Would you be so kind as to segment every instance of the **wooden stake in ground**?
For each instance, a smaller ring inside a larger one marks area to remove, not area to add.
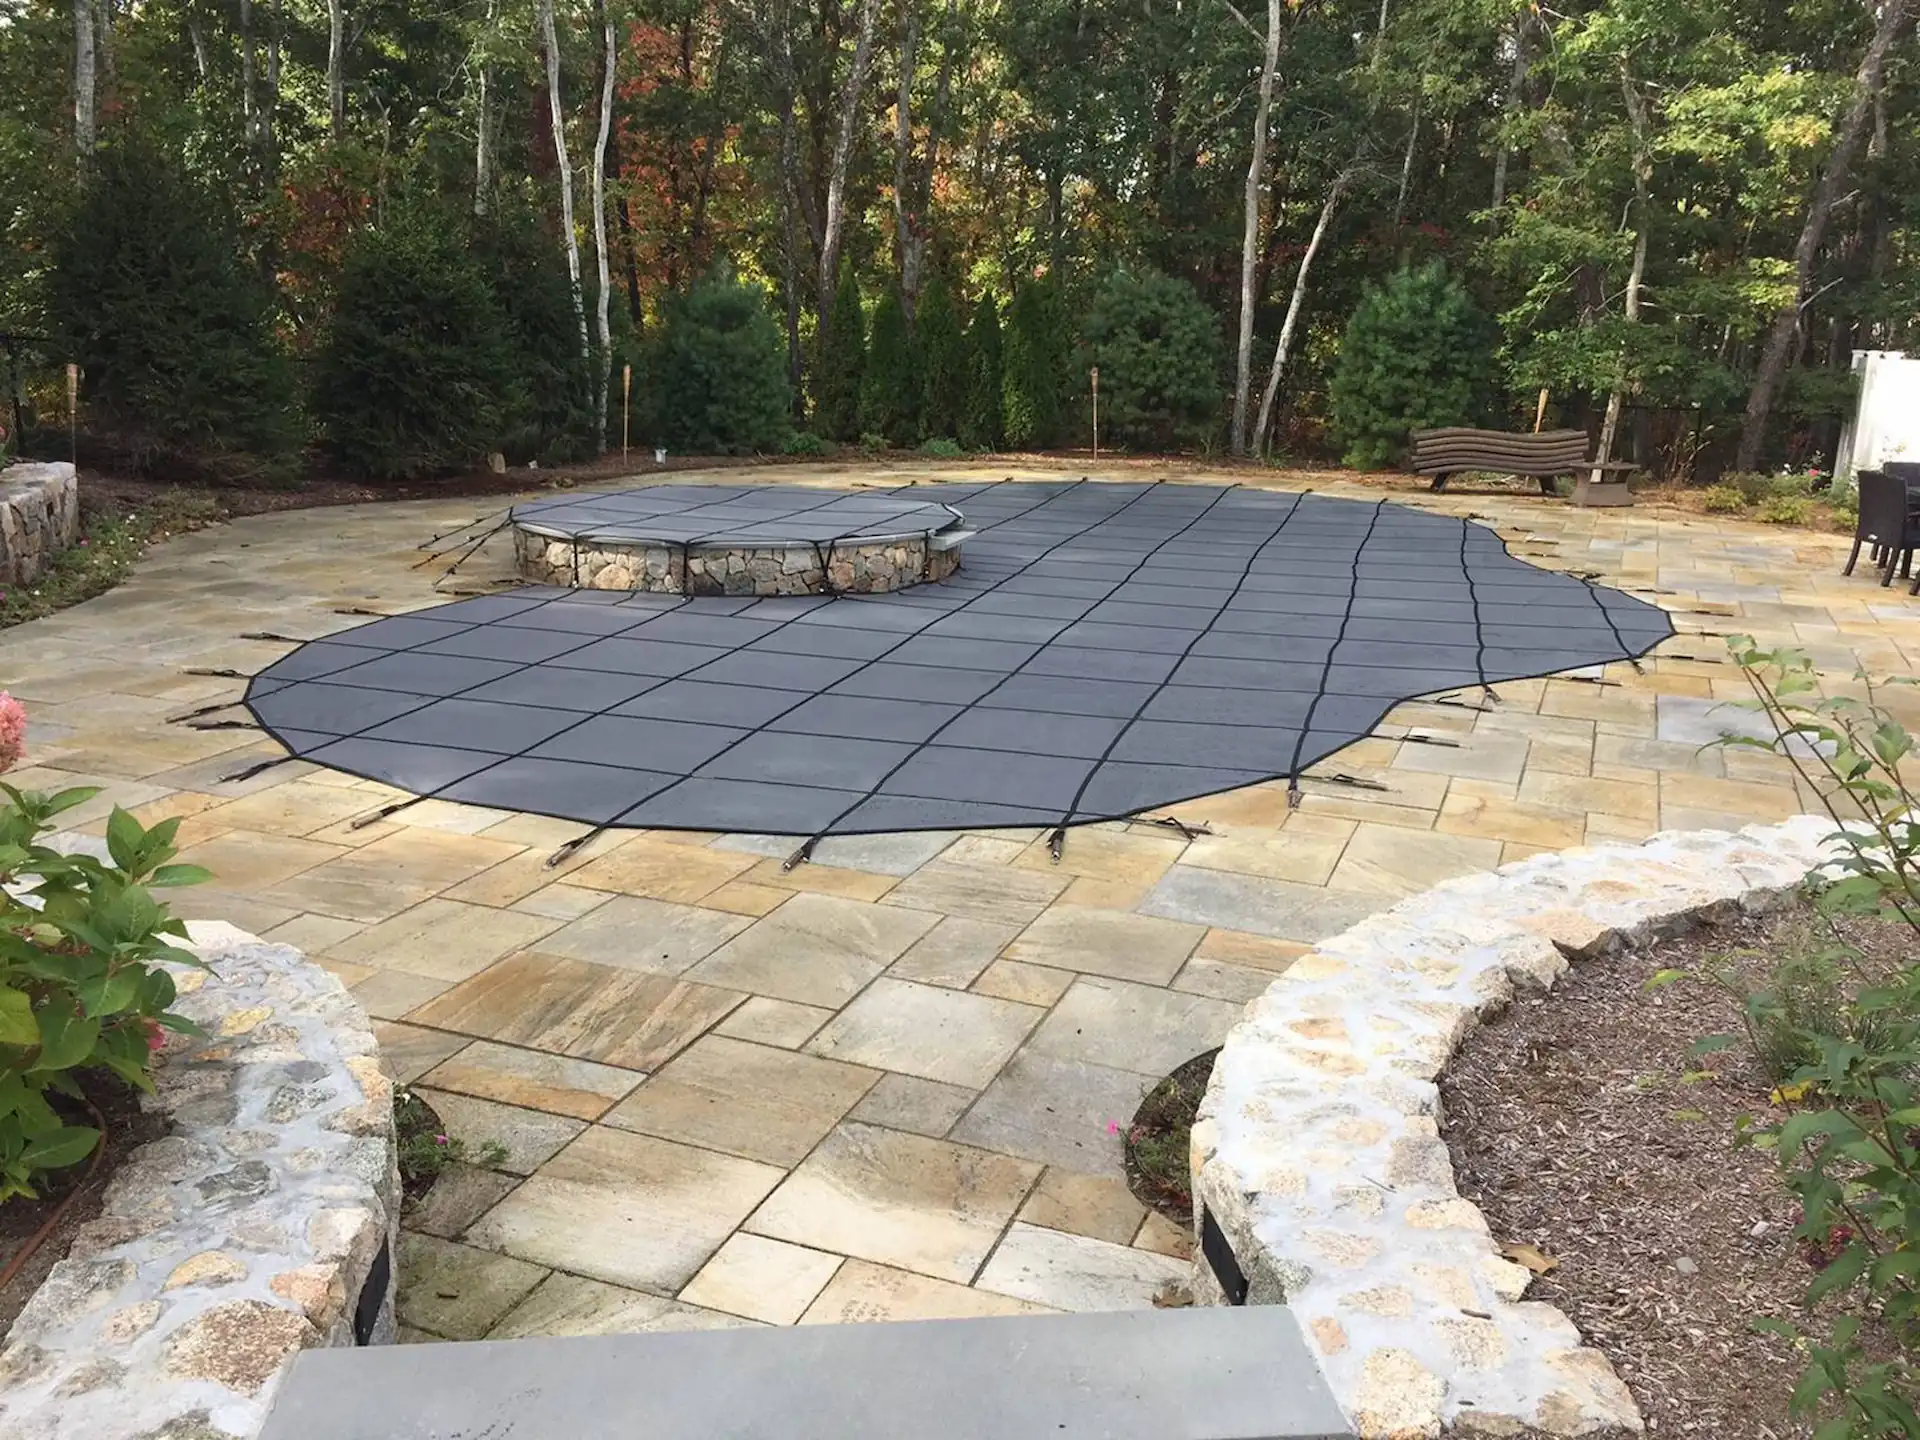
[[[1534,427],[1534,433],[1539,433],[1542,428],[1545,410],[1549,400],[1550,390],[1546,387],[1542,387],[1539,393],[1536,410],[1536,418]]]
[[[1096,461],[1099,453],[1098,432],[1098,385],[1099,371],[1097,366],[1090,368],[1092,401],[1092,443],[1093,456]]]
[[[67,366],[67,382],[70,423],[70,442],[71,458],[77,470],[78,391],[79,387],[80,369],[78,365],[70,362]]]
[[[627,461],[630,435],[630,404],[632,371],[631,364],[624,364],[623,369],[623,402],[622,453],[623,463]]]

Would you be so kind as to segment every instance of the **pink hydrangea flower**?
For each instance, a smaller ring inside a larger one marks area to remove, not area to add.
[[[4,772],[19,762],[24,756],[26,740],[27,718],[24,707],[6,691],[0,691],[0,772]]]

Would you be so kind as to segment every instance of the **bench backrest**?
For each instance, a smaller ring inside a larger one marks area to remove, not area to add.
[[[1487,470],[1493,472],[1518,472],[1558,468],[1570,471],[1580,469],[1589,459],[1589,443],[1585,431],[1569,429],[1532,433],[1514,433],[1461,427],[1415,430],[1412,435],[1411,468],[1417,471]]]

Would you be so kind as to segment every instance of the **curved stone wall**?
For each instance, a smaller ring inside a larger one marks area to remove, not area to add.
[[[949,577],[960,566],[958,548],[930,548],[926,537],[897,540],[725,548],[600,540],[578,541],[517,527],[514,532],[516,565],[521,578],[538,584],[597,589],[762,597],[832,593],[883,593]]]
[[[264,943],[230,926],[193,922],[191,944],[213,971],[179,969],[180,1011],[206,1029],[205,1037],[171,1037],[156,1070],[157,1095],[147,1102],[169,1116],[171,1134],[133,1151],[108,1183],[101,1215],[84,1226],[15,1322],[0,1358],[0,1432],[10,1440],[221,1440],[258,1434],[284,1362],[300,1348],[390,1342],[393,1332],[391,1272],[400,1201],[390,1086],[379,1067],[371,1023],[337,978],[289,947]]]
[[[1191,1136],[1197,1227],[1210,1218],[1248,1282],[1247,1303],[1287,1303],[1361,1440],[1445,1435],[1639,1436],[1644,1429],[1635,1402],[1608,1362],[1556,1307],[1523,1299],[1531,1274],[1501,1257],[1480,1210],[1458,1194],[1441,1126],[1437,1077],[1478,1017],[1504,1005],[1517,987],[1549,987],[1570,963],[1681,930],[1705,918],[1776,906],[1829,858],[1830,819],[1807,816],[1738,832],[1664,832],[1641,846],[1607,846],[1543,855],[1435,887],[1315,947],[1254,1001],[1224,1044]],[[1195,1296],[1218,1304],[1224,1297],[1210,1264],[1196,1260]]]
[[[0,586],[30,583],[39,578],[57,553],[75,544],[79,535],[77,480],[73,465],[64,462],[19,464],[0,469]]]

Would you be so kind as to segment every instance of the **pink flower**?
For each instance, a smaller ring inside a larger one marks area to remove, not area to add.
[[[433,1138],[436,1145],[444,1146],[448,1144],[448,1136],[444,1134],[438,1134]]]
[[[166,1031],[153,1017],[143,1017],[142,1022],[150,1055],[164,1048],[166,1041]]]
[[[24,707],[6,691],[0,691],[0,773],[10,769],[23,758],[26,744],[27,717]]]
[[[1109,1121],[1107,1125],[1107,1133],[1111,1135],[1116,1135],[1120,1133],[1120,1128],[1117,1122]]]

